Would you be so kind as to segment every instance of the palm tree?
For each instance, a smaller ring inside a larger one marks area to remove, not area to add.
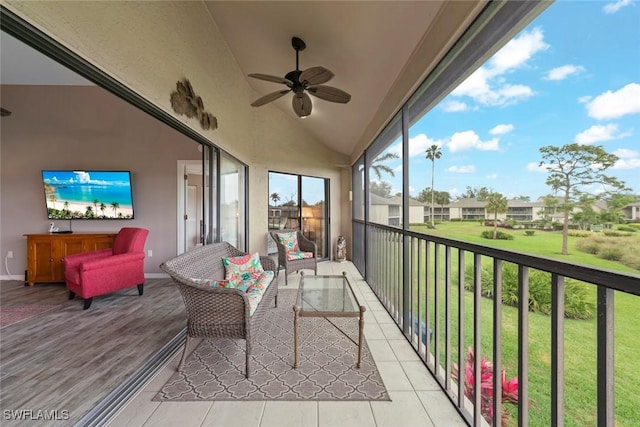
[[[110,205],[112,208],[114,212],[114,217],[117,217],[117,210],[120,206],[118,202],[112,202]]]
[[[441,158],[442,154],[439,145],[434,144],[425,151],[427,159],[431,160],[432,164],[431,197],[431,205],[430,210],[431,226],[433,227],[435,226],[434,219],[434,182],[435,164],[435,160]]]
[[[98,209],[98,204],[101,202],[97,199],[94,199],[93,202],[94,207],[94,211],[97,215]]]
[[[100,207],[99,208],[102,214],[102,217],[106,216],[105,215],[105,211],[107,207],[106,204],[102,203],[100,203]]]
[[[496,239],[497,235],[497,217],[498,213],[504,213],[508,210],[508,205],[507,200],[501,193],[493,192],[488,195],[486,199],[487,205],[486,203],[485,209],[487,213],[494,213],[494,224],[493,239]]]
[[[93,215],[93,210],[92,206],[88,205],[87,204],[86,209],[85,217],[90,218],[91,218],[95,215]]]
[[[398,154],[391,152],[387,152],[387,153],[373,160],[371,164],[370,168],[374,173],[377,176],[378,180],[381,180],[382,172],[385,172],[391,175],[392,177],[396,175],[392,168],[387,165],[383,164],[382,163],[388,160],[395,159],[399,158]]]
[[[275,206],[277,206],[277,202],[280,201],[280,197],[278,193],[275,192],[270,195],[270,198],[273,202]]]

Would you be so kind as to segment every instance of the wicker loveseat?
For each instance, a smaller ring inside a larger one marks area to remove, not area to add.
[[[195,248],[161,264],[160,268],[171,276],[178,286],[185,303],[187,315],[187,334],[185,346],[179,367],[180,369],[188,353],[192,338],[235,338],[246,339],[246,377],[249,378],[252,333],[258,325],[264,312],[274,301],[277,307],[277,282],[272,278],[253,314],[250,315],[249,301],[246,293],[240,289],[213,287],[193,279],[222,280],[225,276],[225,270],[221,258],[247,255],[228,243],[221,242]],[[274,261],[268,257],[259,257],[264,271],[272,271],[275,277],[276,267]]]

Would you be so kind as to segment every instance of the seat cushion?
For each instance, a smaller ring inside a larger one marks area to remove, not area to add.
[[[290,251],[286,252],[286,254],[287,260],[291,261],[293,260],[308,259],[313,258],[313,253],[311,252],[298,251],[300,250],[296,251]]]

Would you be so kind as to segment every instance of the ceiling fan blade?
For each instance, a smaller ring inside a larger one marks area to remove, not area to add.
[[[310,94],[327,101],[339,103],[347,103],[351,100],[351,95],[341,90],[330,86],[320,85],[307,88],[307,89]]]
[[[305,70],[301,73],[299,77],[299,81],[303,84],[312,85],[316,85],[328,82],[330,80],[334,77],[334,74],[329,70],[321,66],[316,66]]]
[[[284,84],[289,86],[289,85],[293,84],[290,81],[281,77],[265,74],[255,73],[251,73],[253,74],[248,74],[248,76],[254,78],[272,82]]]
[[[273,92],[262,97],[254,101],[251,105],[251,106],[258,107],[273,101],[281,97],[289,92],[290,92],[290,88],[289,90],[284,90]]]
[[[295,94],[292,100],[293,109],[298,116],[302,118],[309,116],[311,112],[312,108],[312,103],[310,98],[305,92],[300,94]]]

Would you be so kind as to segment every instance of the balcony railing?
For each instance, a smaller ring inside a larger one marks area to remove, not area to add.
[[[546,425],[563,426],[565,418],[565,364],[565,281],[570,278],[583,282],[597,294],[596,347],[595,366],[569,366],[568,370],[595,369],[596,382],[594,422],[601,426],[615,426],[614,327],[614,293],[618,291],[640,297],[640,276],[614,272],[422,234],[391,227],[353,220],[353,261],[442,388],[470,425],[486,425],[486,407],[481,400],[488,391],[481,389],[482,383],[466,377],[465,366],[469,346],[475,356],[472,378],[481,378],[481,355],[488,354],[493,365],[492,396],[502,396],[502,370],[507,366],[513,370],[508,376],[518,376],[517,415],[512,408],[509,424],[529,425],[529,409],[537,404],[530,400],[529,370],[532,365],[530,345],[539,345],[530,339],[530,274],[537,270],[548,273],[551,296],[550,320],[545,324],[550,363],[550,382],[543,392],[548,399],[548,418]],[[503,271],[508,263],[517,271],[517,303],[513,309],[497,302],[503,301]],[[491,399],[492,424],[498,426],[502,425],[503,408],[501,398]],[[482,280],[486,281],[488,271],[490,279],[491,300],[483,296]],[[508,358],[518,360],[503,360],[503,348],[506,344],[516,348]],[[507,309],[518,326],[504,323]]]

